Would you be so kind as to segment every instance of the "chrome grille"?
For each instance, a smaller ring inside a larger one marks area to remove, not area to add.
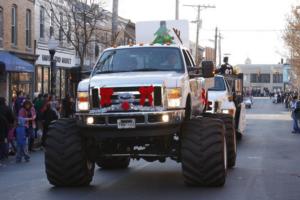
[[[111,98],[112,102],[112,105],[116,105],[121,103],[122,100],[119,99],[120,95],[124,94],[124,96],[129,95],[133,98],[128,98],[128,102],[132,103],[134,105],[138,106],[140,102],[140,97],[139,88],[141,87],[117,87],[112,89],[114,92]],[[94,108],[100,108],[100,95],[99,88],[92,88],[91,91],[91,107]],[[153,96],[153,100],[154,106],[162,106],[162,88],[159,86],[155,86],[154,89]],[[148,101],[147,103],[146,101],[145,106],[149,106],[149,105]]]

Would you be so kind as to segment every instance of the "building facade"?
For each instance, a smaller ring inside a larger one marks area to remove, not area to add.
[[[205,47],[204,54],[204,60],[209,61],[215,61],[216,59],[215,53],[215,49],[210,47]]]
[[[17,91],[23,91],[27,95],[31,97],[33,95],[34,87],[33,83],[34,75],[34,64],[37,57],[35,54],[34,31],[34,18],[35,14],[34,5],[34,0],[7,0],[3,1],[0,1],[0,96],[5,97],[10,100],[16,95]]]
[[[64,98],[68,94],[74,92],[70,92],[70,85],[72,85],[72,82],[70,78],[71,69],[75,68],[75,50],[65,37],[62,37],[60,30],[54,24],[53,17],[54,11],[57,17],[60,10],[52,11],[50,10],[46,0],[35,0],[35,27],[36,53],[39,56],[35,64],[35,92],[37,93],[46,94],[50,93],[50,79],[51,75],[50,66],[50,57],[48,45],[49,40],[51,36],[55,38],[58,42],[58,46],[55,53],[54,58],[56,62],[56,97],[60,99]],[[56,1],[62,5],[63,5],[64,1]]]
[[[244,74],[244,91],[248,93],[256,93],[259,95],[266,95],[266,93],[273,92],[279,92],[284,90],[283,73],[284,65],[282,64],[241,64],[236,66],[236,67],[239,72]]]

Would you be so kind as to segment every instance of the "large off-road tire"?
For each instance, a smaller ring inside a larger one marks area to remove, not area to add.
[[[189,121],[184,122],[182,129],[182,144],[181,153],[182,169],[185,183],[190,186],[222,186],[225,184],[227,168],[227,160],[225,134],[225,130],[224,123],[218,119],[208,118],[202,117],[204,118],[192,119]]]
[[[95,164],[88,160],[85,149],[85,144],[83,139],[80,135],[80,129],[76,125],[76,121],[73,119],[60,119],[50,126],[47,137],[45,148],[45,165],[47,177],[50,183],[55,186],[80,186],[89,185],[92,180],[94,173],[94,168]]]
[[[128,168],[128,167],[130,163],[130,157],[102,157],[97,161],[97,165],[103,169],[124,169]]]
[[[228,168],[231,168],[235,166],[237,153],[237,143],[235,127],[235,121],[231,115],[227,114],[220,114],[222,113],[215,114],[211,114],[207,113],[209,114],[205,114],[205,116],[213,118],[221,119],[224,123],[225,127],[225,133],[227,148],[227,164]]]

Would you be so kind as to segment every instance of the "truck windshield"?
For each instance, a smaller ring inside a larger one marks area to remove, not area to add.
[[[131,72],[140,71],[172,71],[183,72],[184,70],[183,63],[179,49],[170,47],[171,48],[157,47],[141,47],[137,48],[131,48],[117,49],[111,50],[104,52],[95,67],[94,66],[93,74],[106,73]]]
[[[225,91],[226,89],[225,83],[223,77],[217,76],[215,76],[214,79],[214,87],[207,89],[210,91]]]

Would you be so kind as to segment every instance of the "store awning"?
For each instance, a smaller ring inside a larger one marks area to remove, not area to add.
[[[20,72],[34,72],[34,66],[31,64],[21,59],[14,55],[7,52],[0,51],[0,62],[4,63],[6,72],[7,71]]]

